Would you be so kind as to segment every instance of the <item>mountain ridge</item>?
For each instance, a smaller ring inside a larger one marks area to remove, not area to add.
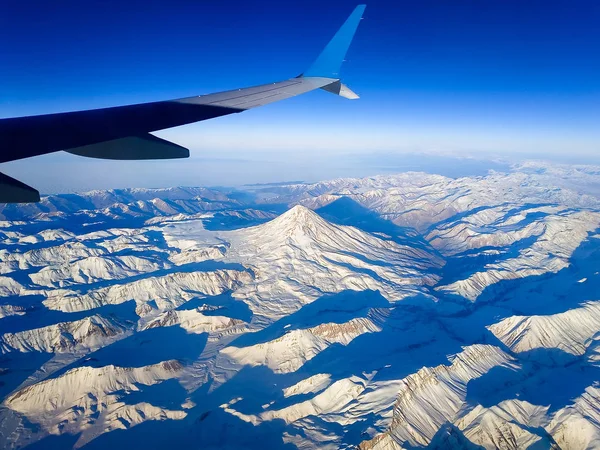
[[[0,447],[17,449],[26,445],[93,448],[124,447],[305,448],[518,448],[523,446],[589,448],[600,443],[597,381],[600,377],[600,324],[597,313],[600,254],[600,169],[530,163],[479,177],[450,178],[419,173],[252,187],[248,191],[188,189],[132,190],[47,197],[38,208],[3,207],[0,228],[0,350]]]

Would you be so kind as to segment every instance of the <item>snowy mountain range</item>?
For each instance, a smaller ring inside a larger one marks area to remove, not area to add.
[[[509,172],[453,179],[437,175],[414,173],[303,183],[249,186],[245,189],[174,188],[112,190],[44,197],[38,205],[0,205],[0,448],[194,448],[403,449],[422,448],[581,449],[600,448],[600,167],[529,162],[513,166]]]

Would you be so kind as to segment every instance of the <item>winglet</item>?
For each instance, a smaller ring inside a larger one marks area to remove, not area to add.
[[[359,24],[365,9],[367,5],[358,5],[310,67],[301,75],[305,77],[322,77],[340,79],[339,74],[340,68],[349,47]]]

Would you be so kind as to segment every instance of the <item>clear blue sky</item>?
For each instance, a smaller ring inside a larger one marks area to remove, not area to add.
[[[327,155],[332,162],[349,153],[425,151],[486,152],[511,155],[519,154],[596,156],[600,151],[600,2],[593,0],[449,0],[389,1],[371,0],[341,74],[345,82],[363,97],[354,103],[320,91],[242,114],[175,129],[159,134],[193,149],[192,161],[131,164],[78,160],[70,156],[57,155],[3,165],[6,172],[35,185],[35,178],[48,176],[48,167],[55,162],[68,162],[78,174],[81,188],[148,184],[129,173],[135,171],[153,177],[151,185],[169,185],[177,174],[188,184],[215,184],[220,175],[202,178],[203,161],[226,159],[262,161],[264,171],[276,151],[286,160],[301,157],[311,161],[310,154]],[[29,115],[177,98],[279,80],[296,75],[305,69],[359,1],[254,2],[244,1],[47,1],[5,0],[0,17],[0,117]],[[102,185],[98,168],[109,168],[113,176]],[[47,182],[45,190],[64,189],[63,184]],[[78,178],[72,174],[61,174],[61,181]]]

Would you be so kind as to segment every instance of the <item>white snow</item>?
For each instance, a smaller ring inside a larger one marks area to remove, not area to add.
[[[287,373],[296,371],[306,362],[331,345],[335,343],[347,345],[355,338],[365,333],[371,333],[380,331],[380,327],[367,318],[357,318],[343,324],[329,323],[306,329],[297,329],[288,332],[281,337],[268,342],[240,348],[231,346],[225,348],[220,352],[240,364],[253,366],[264,365],[270,368],[276,373]]]
[[[331,374],[317,374],[310,377],[300,381],[292,386],[284,389],[283,390],[284,397],[290,397],[290,396],[306,394],[311,393],[316,393],[322,390],[328,386],[331,382]]]
[[[51,378],[17,391],[6,399],[6,404],[12,409],[27,415],[30,420],[39,424],[49,433],[54,434],[83,432],[76,445],[80,447],[99,435],[117,429],[123,429],[150,420],[183,419],[187,414],[183,411],[173,411],[157,407],[145,402],[134,405],[128,405],[119,400],[119,391],[136,391],[140,389],[138,385],[153,385],[177,376],[183,368],[178,361],[166,361],[159,364],[137,368],[116,367],[111,365],[99,368],[83,367],[70,370],[57,378]]]
[[[584,355],[592,337],[600,331],[600,301],[586,303],[581,307],[557,314],[545,316],[513,316],[488,327],[492,333],[513,351],[518,353],[540,348],[557,348],[574,355]]]
[[[562,448],[586,449],[600,447],[599,388],[594,376],[600,364],[600,302],[595,295],[600,221],[600,167],[527,162],[484,176],[456,178],[416,173],[254,187],[252,206],[235,193],[200,188],[128,189],[44,197],[40,205],[0,205],[0,353],[0,385],[5,395],[0,412],[0,447],[20,448],[37,441],[43,448],[47,434],[74,434],[78,448],[106,432],[119,429],[124,437],[134,436],[139,447],[168,443],[174,447],[254,448],[282,442],[302,449],[375,448],[390,450],[411,447],[454,448],[474,444],[489,448],[552,447],[553,440]],[[146,365],[142,367],[117,367],[112,345]],[[130,433],[127,429],[152,419],[167,423],[146,427]],[[532,396],[538,384],[548,395]],[[178,336],[171,341],[160,341],[162,336]],[[282,203],[290,208],[280,215]]]
[[[113,319],[105,318],[99,315],[94,315],[77,321],[58,323],[41,328],[0,335],[0,353],[8,353],[13,351],[28,352],[35,351],[55,353],[71,352],[82,348],[93,349],[100,347],[112,338],[126,332],[127,328],[119,322]]]

